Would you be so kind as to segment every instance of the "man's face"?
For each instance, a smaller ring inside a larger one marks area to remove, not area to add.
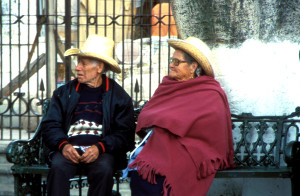
[[[91,87],[98,87],[100,80],[102,83],[101,79],[101,75],[103,71],[104,65],[104,63],[90,58],[80,57],[79,56],[77,67],[76,65],[75,70],[77,73],[78,82],[86,84]]]

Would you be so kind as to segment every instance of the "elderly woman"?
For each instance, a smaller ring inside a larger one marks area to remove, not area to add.
[[[169,66],[169,75],[163,78],[163,80],[148,103],[144,107],[139,116],[136,131],[139,134],[145,131],[149,133],[144,146],[133,162],[128,167],[134,170],[131,174],[131,187],[132,195],[142,196],[143,195],[163,195],[180,196],[184,195],[193,196],[199,196],[206,195],[217,171],[217,170],[229,168],[234,166],[233,159],[233,144],[231,128],[231,117],[228,102],[225,94],[219,84],[214,78],[213,70],[207,54],[210,50],[202,41],[193,37],[183,40],[168,40],[168,42],[175,50]]]

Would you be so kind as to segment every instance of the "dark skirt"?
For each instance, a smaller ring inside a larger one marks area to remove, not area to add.
[[[130,174],[130,181],[131,195],[134,196],[161,196],[163,192],[163,185],[165,178],[166,177],[160,176],[156,176],[156,178],[157,184],[152,184],[145,180],[140,176],[138,175],[137,171],[131,171]]]

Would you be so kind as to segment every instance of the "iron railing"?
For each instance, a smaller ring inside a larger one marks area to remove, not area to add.
[[[149,99],[160,82],[163,76],[168,73],[168,60],[172,51],[166,43],[166,39],[177,35],[171,34],[171,27],[177,27],[171,22],[170,11],[170,5],[167,10],[161,6],[157,15],[153,11],[155,6],[160,5],[167,1],[159,0],[88,0],[84,2],[77,0],[54,1],[38,0],[0,0],[0,52],[0,140],[27,139],[31,137],[41,118],[42,109],[41,105],[45,99],[50,98],[54,89],[76,76],[73,70],[76,63],[71,57],[66,58],[62,55],[66,49],[73,47],[80,47],[88,35],[95,34],[111,37],[115,42],[114,58],[118,60],[122,70],[121,74],[106,73],[121,84],[133,99],[136,108],[144,101]],[[167,35],[161,33],[163,29],[167,29]],[[158,33],[154,34],[155,29],[159,29]]]

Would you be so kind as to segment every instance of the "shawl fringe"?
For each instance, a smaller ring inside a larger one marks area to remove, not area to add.
[[[219,170],[224,170],[228,168],[233,168],[234,166],[233,160],[232,158],[234,153],[233,151],[229,153],[228,153],[226,158],[222,158],[216,157],[215,159],[211,159],[200,162],[197,166],[197,178],[198,180],[203,179],[211,175],[216,173]]]
[[[156,177],[156,175],[158,171],[156,168],[154,168],[151,166],[152,164],[140,159],[138,156],[135,161],[127,167],[134,169],[132,168],[136,168],[138,173],[143,179],[148,181],[149,183],[153,184],[157,184]]]
[[[146,163],[148,162],[141,160],[138,156],[135,161],[127,167],[132,168],[136,168],[139,175],[145,180],[152,184],[157,184],[156,179],[156,175],[159,175],[158,170],[152,167],[151,168],[151,163]],[[171,187],[171,185],[168,181],[166,177],[163,184],[163,190],[162,195],[164,196],[173,195],[173,191]]]
[[[197,179],[200,180],[205,178],[216,173],[218,170],[222,170],[235,167],[233,161],[232,157],[234,152],[232,150],[231,152],[227,154],[227,158],[223,158],[216,157],[215,159],[211,159],[200,162],[197,167]],[[156,179],[156,175],[160,173],[159,172],[158,169],[152,167],[150,163],[143,160],[138,157],[137,157],[135,161],[131,164],[130,163],[129,168],[136,168],[139,175],[145,180],[152,184],[157,184]],[[169,195],[173,195],[173,191],[172,186],[168,181],[168,179],[166,178],[163,185],[163,191],[162,195],[165,196]]]
[[[162,195],[165,196],[172,196],[173,195],[173,191],[170,184],[167,179],[167,177],[164,181],[163,187],[163,191]]]

